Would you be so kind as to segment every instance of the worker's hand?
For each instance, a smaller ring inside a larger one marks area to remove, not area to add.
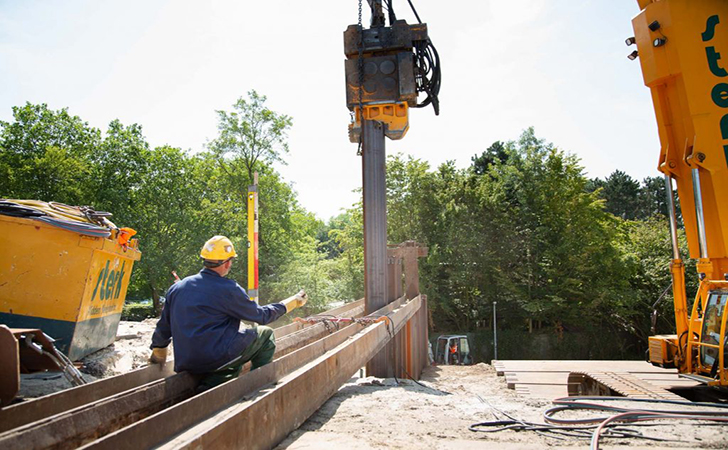
[[[149,359],[150,363],[154,364],[158,364],[163,367],[166,361],[168,349],[166,348],[152,348],[152,354]]]
[[[287,313],[292,311],[293,309],[301,307],[305,305],[308,299],[305,290],[300,290],[297,294],[282,301],[281,303],[286,307]]]

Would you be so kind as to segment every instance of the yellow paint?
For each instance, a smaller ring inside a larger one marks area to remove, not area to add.
[[[124,250],[115,240],[80,235],[35,220],[0,216],[0,312],[76,322],[121,312],[134,262],[140,259],[141,253],[133,246]]]
[[[248,260],[247,264],[248,272],[248,289],[249,291],[254,289],[254,282],[255,276],[254,272],[255,258],[255,207],[256,197],[255,192],[248,192],[247,212],[248,211],[247,217],[248,249]],[[252,297],[251,300],[255,300]]]
[[[364,120],[372,120],[388,124],[384,134],[394,141],[403,138],[406,134],[409,128],[408,115],[408,105],[405,101],[399,103],[377,104],[369,104],[363,106],[364,116]],[[361,120],[359,107],[355,107],[355,122],[354,127],[361,129]]]

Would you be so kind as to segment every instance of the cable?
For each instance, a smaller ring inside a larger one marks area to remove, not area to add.
[[[661,399],[646,399],[622,397],[565,397],[552,400],[556,406],[544,412],[544,417],[547,422],[565,425],[565,424],[590,425],[595,428],[591,438],[591,449],[598,450],[600,436],[605,436],[604,429],[612,426],[611,423],[616,421],[629,422],[634,426],[644,426],[667,425],[660,423],[639,424],[633,423],[661,419],[670,419],[699,420],[723,423],[728,423],[728,405],[711,403]],[[708,411],[690,411],[675,409],[654,409],[640,408],[636,410],[599,403],[593,403],[592,400],[607,402],[611,401],[676,405],[685,406],[715,408]],[[609,417],[596,417],[581,419],[559,419],[553,416],[559,411],[592,410],[612,412],[618,413]]]
[[[633,426],[654,426],[669,425],[664,423],[634,423],[662,419],[702,420],[728,424],[728,405],[672,400],[637,399],[625,397],[566,397],[552,400],[556,406],[544,412],[545,423],[528,422],[514,417],[503,411],[498,409],[478,396],[481,402],[488,404],[490,408],[508,419],[504,420],[493,411],[496,420],[476,423],[469,427],[469,431],[491,433],[505,430],[532,431],[542,436],[562,440],[566,437],[591,440],[591,449],[598,450],[599,437],[647,439],[654,441],[676,441],[676,440],[647,436],[637,430],[612,423],[615,422],[630,422]],[[711,411],[659,410],[653,410],[642,408],[636,410],[592,402],[592,400],[668,404],[687,406],[711,407],[716,409]],[[560,419],[553,416],[559,411],[594,410],[613,412],[618,413],[608,417],[595,417],[580,419]]]
[[[415,66],[415,79],[417,92],[423,92],[427,94],[426,98],[414,107],[421,108],[432,104],[436,115],[439,115],[439,102],[438,98],[441,82],[441,72],[439,55],[432,42],[428,37],[427,41],[423,41],[415,42],[414,50],[415,50],[414,62]]]
[[[439,55],[430,38],[425,41],[415,42],[414,54],[415,74],[416,90],[427,94],[426,99],[414,106],[418,109],[432,104],[436,115],[439,115],[439,102],[438,98],[441,82],[441,72]],[[419,24],[423,24],[411,0],[407,0]]]
[[[79,234],[97,237],[109,237],[115,225],[108,220],[110,213],[96,211],[90,207],[76,207],[54,202],[48,203],[30,200],[1,200],[0,205],[0,215],[38,220],[59,228]]]
[[[422,22],[411,0],[408,0],[408,2],[416,18],[421,25]]]

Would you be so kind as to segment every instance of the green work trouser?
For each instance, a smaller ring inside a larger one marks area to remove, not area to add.
[[[245,363],[251,361],[251,370],[261,367],[271,362],[276,349],[273,329],[265,326],[259,326],[257,329],[257,337],[249,346],[245,348],[240,356],[225,366],[211,373],[204,374],[200,382],[198,390],[206,390],[238,377]]]

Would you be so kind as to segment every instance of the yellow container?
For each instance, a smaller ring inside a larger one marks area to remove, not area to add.
[[[134,239],[127,248],[121,246],[115,239],[89,236],[62,229],[37,220],[0,215],[0,323],[16,328],[39,328],[57,341],[56,346],[73,360],[79,359],[114,342],[134,262],[140,260],[141,254]]]

